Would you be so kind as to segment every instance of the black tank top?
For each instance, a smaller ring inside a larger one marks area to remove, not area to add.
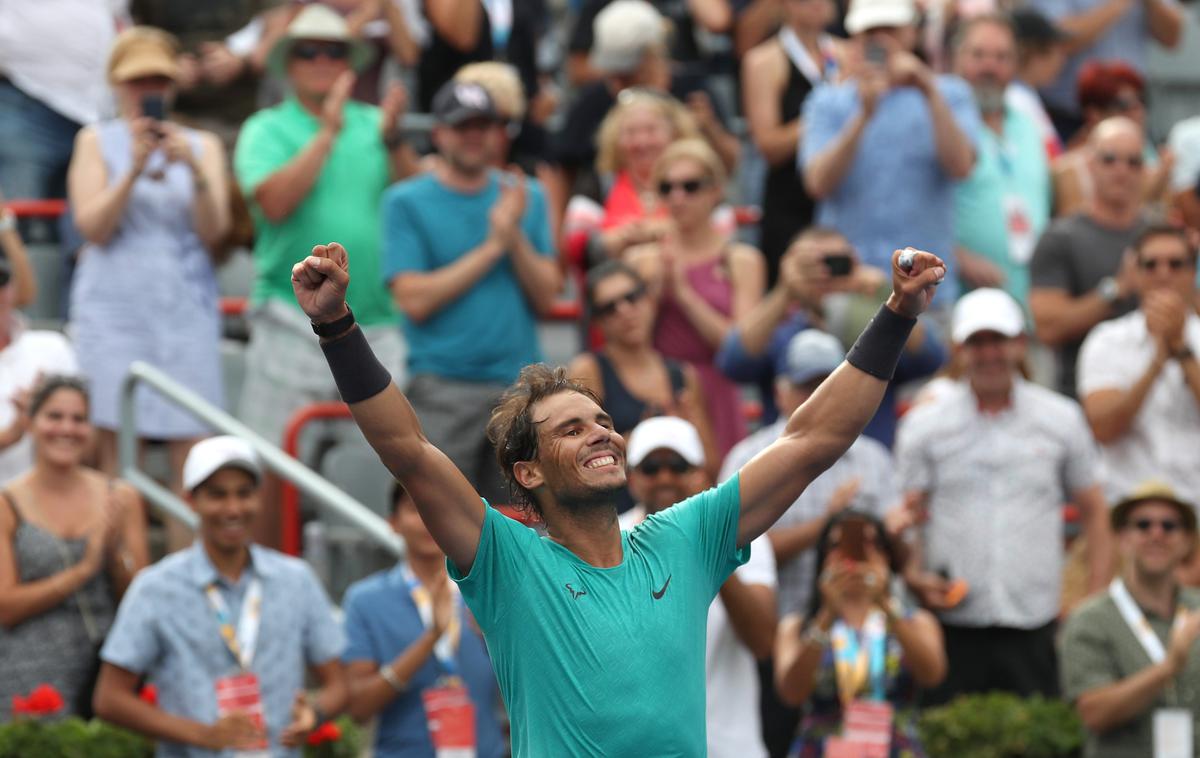
[[[799,232],[811,224],[816,204],[805,192],[801,173],[794,158],[768,170],[764,187],[760,246],[768,264],[769,287],[776,281],[779,261],[792,238]],[[782,94],[780,108],[782,123],[787,123],[799,116],[804,101],[813,88],[812,84],[785,55],[788,65],[788,81]]]
[[[621,381],[611,361],[602,353],[594,353],[601,371],[605,410],[612,416],[614,428],[619,434],[626,435],[644,419],[656,415],[661,415],[665,409],[644,401],[631,393]],[[674,360],[664,357],[673,396],[678,395],[684,389],[684,378],[682,366]]]

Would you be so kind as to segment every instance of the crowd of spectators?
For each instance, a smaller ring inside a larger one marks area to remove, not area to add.
[[[584,0],[560,5],[539,0],[66,0],[0,5],[0,629],[0,722],[13,717],[12,698],[50,682],[74,714],[99,716],[157,739],[161,755],[290,754],[317,725],[342,712],[376,724],[376,756],[431,756],[469,744],[479,756],[504,756],[506,720],[539,718],[499,702],[495,676],[482,637],[408,493],[398,487],[386,505],[407,558],[346,591],[340,623],[319,580],[303,562],[278,554],[278,485],[240,439],[220,437],[149,388],[136,391],[137,438],[167,446],[167,483],[200,516],[196,538],[168,520],[166,557],[152,564],[147,512],[134,488],[116,478],[120,391],[130,363],[144,360],[277,443],[298,408],[340,399],[311,326],[292,296],[291,267],[315,245],[337,240],[350,254],[349,305],[380,360],[405,389],[425,433],[493,505],[510,501],[486,428],[493,407],[524,366],[544,360],[538,324],[579,306],[569,373],[597,396],[628,443],[620,522],[626,530],[730,477],[783,432],[785,419],[822,385],[890,289],[892,250],[909,245],[940,255],[949,273],[909,340],[880,410],[848,452],[810,486],[722,586],[709,612],[706,647],[708,752],[715,757],[858,755],[852,723],[884,719],[889,755],[923,755],[914,714],[963,694],[996,690],[1068,699],[1087,728],[1086,756],[1142,756],[1171,738],[1200,755],[1200,271],[1200,114],[1167,126],[1150,121],[1147,51],[1179,46],[1191,9],[1170,0],[988,0],[922,4],[909,0]],[[71,263],[64,330],[34,328],[20,311],[40,297],[24,221],[3,199],[67,199],[60,237]],[[252,257],[245,380],[232,398],[222,376],[218,271],[237,250]],[[137,697],[144,682],[159,687],[157,707]]]

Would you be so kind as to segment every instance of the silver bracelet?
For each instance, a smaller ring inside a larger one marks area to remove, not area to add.
[[[407,689],[407,685],[399,678],[389,664],[380,667],[378,672],[381,678],[386,682],[398,693],[402,693]]]

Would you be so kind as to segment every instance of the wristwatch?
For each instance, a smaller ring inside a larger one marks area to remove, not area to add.
[[[1112,305],[1121,299],[1120,292],[1120,287],[1116,279],[1111,276],[1105,276],[1099,283],[1096,289],[1098,293],[1105,302]]]
[[[330,322],[311,324],[313,331],[317,336],[325,338],[335,337],[349,330],[355,324],[355,318],[350,306],[346,304],[346,314],[340,318]]]
[[[1173,353],[1171,357],[1177,361],[1182,362],[1194,358],[1195,354],[1191,348],[1191,347],[1185,344],[1181,349]]]

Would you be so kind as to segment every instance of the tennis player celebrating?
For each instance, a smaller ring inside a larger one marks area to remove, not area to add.
[[[631,532],[619,530],[615,496],[626,482],[625,443],[591,393],[557,369],[529,365],[493,412],[487,428],[501,468],[517,498],[541,517],[549,533],[545,538],[487,506],[449,459],[426,439],[410,404],[375,358],[344,300],[349,279],[347,251],[335,243],[319,246],[293,269],[293,286],[299,304],[312,321],[340,391],[367,440],[413,498],[431,534],[448,556],[449,570],[484,633],[511,721],[513,756],[699,756],[705,753],[705,631],[708,608],[727,576],[749,557],[749,542],[769,528],[811,482],[845,452],[875,412],[910,331],[945,272],[944,262],[932,254],[907,250],[893,254],[893,292],[849,352],[845,361],[790,418],[784,434],[728,481],[650,517]]]

